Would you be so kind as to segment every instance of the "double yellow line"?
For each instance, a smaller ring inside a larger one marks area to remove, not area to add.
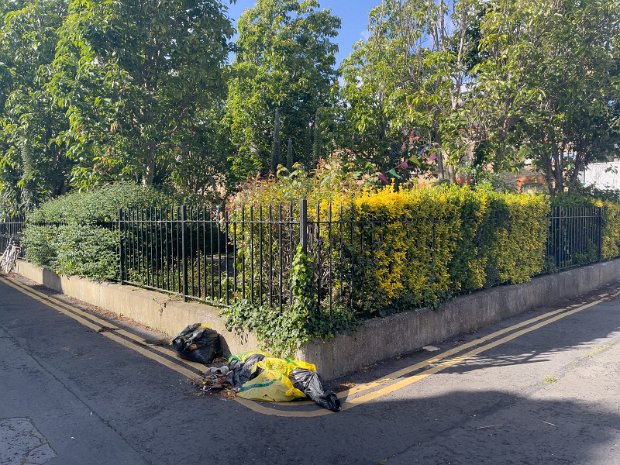
[[[545,313],[494,332],[387,375],[378,380],[356,386],[337,395],[343,401],[341,410],[346,411],[356,406],[364,404],[395,392],[492,349],[565,318],[593,307],[620,295],[620,289],[612,293],[605,293],[598,295],[595,301],[573,305]],[[113,340],[191,379],[196,379],[204,369],[202,365],[179,361],[171,350],[158,346],[145,346],[145,341],[134,334],[119,328],[108,331],[108,322],[86,312],[8,278],[0,278],[2,282],[29,296]],[[286,404],[285,408],[276,408],[263,404],[236,398],[238,402],[257,413],[285,417],[309,418],[332,414],[326,410],[293,410],[299,403]]]
[[[176,354],[170,349],[149,343],[138,335],[117,327],[111,327],[109,322],[48,295],[26,286],[8,277],[0,277],[0,281],[22,293],[56,310],[62,314],[71,318],[88,328],[100,333],[101,335],[135,351],[193,380],[199,377],[204,369],[203,365],[186,361],[177,360]]]

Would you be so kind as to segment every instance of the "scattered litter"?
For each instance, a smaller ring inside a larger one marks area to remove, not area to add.
[[[431,352],[438,351],[441,349],[439,348],[431,345],[427,345],[422,348],[423,350]]]
[[[333,392],[325,390],[315,365],[299,360],[277,358],[265,352],[249,352],[236,356],[231,356],[228,360],[228,364],[220,367],[212,367],[207,370],[203,384],[203,391],[227,389],[236,392],[236,396],[249,400],[275,402],[285,402],[308,397],[321,407],[334,411],[340,411],[340,402]]]
[[[486,426],[478,427],[477,430],[482,430],[490,428],[492,428],[500,426],[501,425],[490,425]]]
[[[355,383],[341,383],[333,388],[333,391],[337,393],[348,391],[355,387]]]
[[[199,323],[187,327],[177,336],[173,339],[172,344],[173,348],[182,358],[204,364],[209,364],[222,353],[219,334],[206,325]]]

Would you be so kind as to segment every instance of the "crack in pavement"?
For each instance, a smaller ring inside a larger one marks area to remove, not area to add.
[[[61,379],[57,376],[49,369],[35,356],[28,351],[25,347],[21,345],[18,339],[12,335],[10,331],[5,327],[0,324],[0,331],[4,331],[15,345],[23,351],[27,357],[31,359],[40,369],[51,377],[56,381],[81,404],[85,407],[103,424],[112,431],[132,450],[146,463],[150,465],[153,465],[151,461],[144,457],[143,454],[130,444],[120,431],[115,428],[109,421],[104,418]],[[0,461],[0,465],[14,465],[11,461],[6,463]],[[26,463],[16,463],[15,465],[26,465]]]

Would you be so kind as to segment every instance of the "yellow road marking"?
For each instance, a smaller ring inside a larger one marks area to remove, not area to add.
[[[516,324],[447,351],[443,353],[392,373],[379,380],[364,384],[340,393],[338,397],[347,397],[353,394],[367,391],[438,362],[442,362],[420,373],[393,383],[385,387],[343,402],[343,411],[353,408],[397,391],[491,349],[574,314],[595,306],[620,294],[620,290],[612,294],[600,294],[598,300],[573,308],[575,305],[552,311]],[[91,319],[102,322],[105,326],[109,323],[64,303],[55,303],[50,296],[40,293],[43,298],[37,295],[38,291],[23,288],[7,278],[0,278],[8,285],[55,309],[92,329],[98,330],[102,327],[72,312],[76,311]],[[258,413],[275,416],[305,418],[324,416],[333,413],[327,410],[301,411],[280,410],[240,398],[234,398],[237,402]],[[195,373],[138,345],[130,343],[113,332],[103,332],[101,334],[158,362],[192,379],[197,378]],[[539,323],[455,357],[451,356],[500,336],[536,322]],[[123,331],[133,339],[143,344],[136,335]],[[72,310],[67,311],[63,306]]]
[[[557,321],[595,306],[610,298],[607,297],[581,306],[574,309],[545,320],[535,325],[521,330],[483,346],[477,348],[466,353],[447,360],[421,373],[394,383],[386,387],[362,396],[356,398],[349,401],[343,406],[343,411],[360,404],[368,402],[382,396],[392,393],[441,371],[458,364],[479,354],[506,343]],[[613,296],[620,295],[618,291]]]
[[[127,341],[127,340],[111,331],[98,333],[112,340],[143,355],[144,356],[165,366],[191,379],[195,380],[198,375],[194,372],[151,351],[139,345]],[[71,318],[90,329],[98,332],[102,327],[56,304],[48,299],[43,299],[35,294],[26,291],[9,280],[5,278],[0,278],[4,283],[13,288],[50,307]]]
[[[381,379],[356,386],[346,391],[342,391],[338,396],[340,398],[346,398],[351,395],[366,391],[373,388],[402,377],[430,365],[438,362],[472,347],[474,347],[488,341],[515,330],[566,311],[579,305],[574,304],[521,322],[461,345],[415,364],[404,368],[386,375]]]
[[[68,304],[54,297],[31,288],[17,281],[4,277],[4,281],[20,288],[24,292],[41,298],[45,303],[49,302],[62,307],[87,319],[101,326],[97,328],[98,330],[102,328],[109,328],[110,322],[100,318],[93,314],[82,310],[74,306]],[[121,328],[116,327],[112,329],[115,333],[120,334],[140,344],[146,345],[151,349],[171,357],[177,357],[175,352],[168,348],[157,345],[147,343],[144,339],[137,335]],[[181,360],[178,362],[193,367],[204,372],[204,365],[187,360]]]

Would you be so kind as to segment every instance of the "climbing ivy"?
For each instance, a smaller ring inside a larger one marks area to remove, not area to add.
[[[326,339],[353,328],[359,323],[356,316],[348,309],[338,307],[326,312],[318,308],[316,300],[317,293],[314,282],[315,264],[311,257],[299,246],[293,260],[291,276],[292,302],[282,308],[265,305],[258,305],[247,300],[241,300],[222,310],[221,315],[226,318],[226,326],[229,331],[233,331],[240,335],[251,331],[257,335],[261,348],[271,351],[274,355],[283,356],[293,355],[300,346],[318,338]]]

